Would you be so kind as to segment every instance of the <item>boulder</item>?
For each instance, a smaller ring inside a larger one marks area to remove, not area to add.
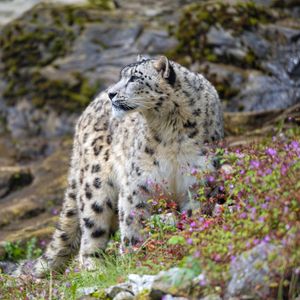
[[[225,298],[228,299],[235,297],[247,297],[253,299],[266,299],[270,291],[270,279],[276,275],[273,270],[271,270],[268,260],[269,255],[276,253],[278,257],[280,255],[281,247],[263,242],[262,242],[250,250],[240,255],[231,263],[230,270],[231,279],[227,287],[227,293]]]

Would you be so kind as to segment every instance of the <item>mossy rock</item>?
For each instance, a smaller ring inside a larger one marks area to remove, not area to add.
[[[183,10],[179,21],[176,27],[170,28],[171,35],[175,36],[179,42],[177,47],[169,55],[176,60],[183,64],[188,65],[197,61],[201,62],[206,61],[214,62],[233,63],[232,57],[218,57],[213,51],[213,47],[207,43],[207,39],[206,35],[211,27],[215,26],[219,26],[230,31],[234,36],[238,36],[246,30],[252,31],[256,29],[259,24],[272,22],[275,18],[272,13],[250,1],[243,1],[232,4],[220,1],[208,1],[210,2],[194,3],[186,6]],[[240,66],[245,67],[251,67],[255,64],[256,58],[252,51],[245,56],[245,59],[239,62]]]
[[[3,78],[7,84],[4,90],[3,95],[9,104],[13,104],[21,98],[25,96],[38,106],[42,106],[48,104],[59,110],[69,110],[74,111],[87,105],[91,99],[99,89],[99,85],[91,85],[86,77],[81,74],[72,74],[75,80],[69,81],[55,80],[49,79],[42,75],[41,69],[52,64],[58,58],[66,56],[71,50],[75,40],[80,34],[84,28],[85,24],[89,22],[101,22],[100,11],[90,6],[56,6],[49,4],[42,4],[35,7],[29,12],[19,19],[14,21],[3,28],[1,33],[0,40],[1,54],[3,62]]]

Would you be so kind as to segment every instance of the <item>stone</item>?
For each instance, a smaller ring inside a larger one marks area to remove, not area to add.
[[[193,270],[182,268],[175,267],[165,271],[162,271],[156,275],[152,285],[152,289],[150,295],[153,299],[157,299],[163,295],[168,294],[183,296],[188,295],[190,290],[192,286],[192,281],[195,276]]]
[[[151,290],[152,288],[153,283],[155,279],[155,276],[153,275],[145,275],[130,274],[128,277],[129,282],[132,286],[132,292],[136,295],[140,293],[145,290]]]
[[[199,299],[200,300],[221,300],[223,299],[219,296],[221,295],[215,294],[211,294],[209,295],[208,295]]]
[[[167,31],[161,30],[153,30],[145,29],[143,33],[139,39],[138,38],[137,43],[136,45],[140,52],[145,54],[154,55],[155,55],[167,52],[168,50],[172,49],[176,46],[178,42],[174,38],[170,37]]]
[[[68,114],[64,112],[59,113],[47,106],[39,109],[34,107],[31,101],[23,99],[13,106],[8,108],[7,117],[7,127],[11,134],[13,138],[18,139],[29,137],[42,135],[42,136],[47,138],[64,135],[73,132],[74,124],[79,114]]]
[[[271,45],[270,44],[267,40],[253,32],[249,31],[244,31],[241,36],[241,40],[244,45],[254,53],[254,55],[260,59],[265,59],[269,53],[271,49]]]
[[[23,187],[32,183],[33,179],[32,173],[31,173],[30,169],[22,167],[16,166],[11,167],[7,166],[3,167],[4,166],[0,167],[0,199],[3,198],[15,190]]]
[[[232,262],[230,266],[230,271],[231,279],[227,287],[226,299],[233,297],[237,297],[248,296],[255,299],[265,299],[269,293],[270,289],[268,281],[275,275],[271,270],[268,263],[268,256],[273,253],[276,253],[280,257],[280,247],[264,242],[262,242],[250,250],[240,255],[234,260]]]
[[[163,300],[188,300],[188,298],[183,297],[179,297],[173,296],[169,294],[163,296]]]
[[[124,295],[125,292],[127,297],[129,294],[134,295],[134,293],[132,291],[132,286],[130,283],[126,282],[114,286],[108,287],[110,288],[105,289],[105,295],[111,299],[115,299],[115,298],[118,294],[123,293],[124,296],[125,294]]]
[[[274,77],[260,74],[256,72],[249,72],[248,76],[248,80],[243,86],[243,88],[238,95],[234,97],[228,105],[229,110],[236,111],[262,111],[278,109],[283,109],[292,105],[298,102],[300,98],[300,88],[296,86],[289,86],[284,82]]]
[[[206,36],[208,45],[222,47],[236,47],[238,42],[237,39],[234,38],[230,32],[225,30],[220,25],[218,28],[214,26],[212,28],[211,26]]]
[[[124,291],[119,293],[112,299],[115,300],[131,300],[135,298],[132,294],[132,293]]]

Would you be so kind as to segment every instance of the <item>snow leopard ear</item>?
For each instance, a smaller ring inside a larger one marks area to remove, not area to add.
[[[174,84],[176,80],[176,75],[174,70],[167,57],[163,56],[162,56],[154,62],[154,68],[161,74],[164,79],[166,79],[169,84],[174,85]]]
[[[169,61],[166,56],[162,56],[154,62],[154,67],[158,72],[162,74],[163,78],[167,79],[169,77],[170,67],[169,69],[170,65]]]
[[[138,54],[137,57],[137,62],[141,62],[145,60],[149,59],[149,57],[144,55]]]

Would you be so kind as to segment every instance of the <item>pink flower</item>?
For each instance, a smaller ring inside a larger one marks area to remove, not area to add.
[[[197,225],[194,221],[190,223],[191,228],[192,227],[196,227]]]
[[[196,174],[197,176],[198,172],[196,168],[192,168],[191,171],[191,175],[195,176]]]
[[[133,217],[136,215],[136,212],[133,210],[130,211],[130,216]]]
[[[193,256],[196,258],[199,258],[200,256],[200,251],[196,251]]]
[[[187,244],[192,245],[193,244],[193,240],[190,238],[187,239]]]

